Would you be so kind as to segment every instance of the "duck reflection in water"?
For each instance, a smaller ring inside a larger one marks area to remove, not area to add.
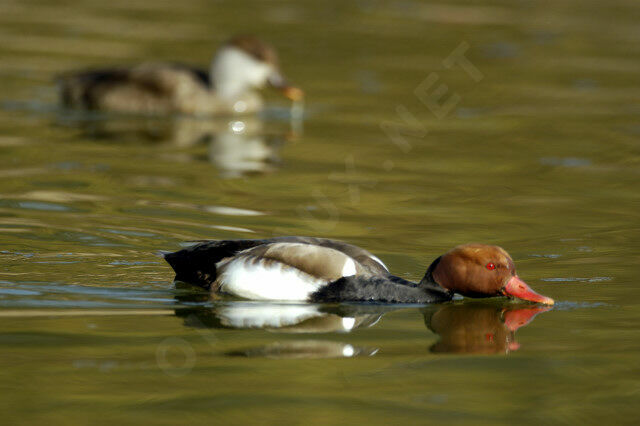
[[[295,141],[300,137],[302,126],[298,119],[288,124],[266,121],[258,116],[250,116],[227,119],[207,119],[186,116],[163,119],[156,117],[97,117],[92,119],[84,115],[76,118],[66,116],[62,120],[64,125],[80,128],[84,136],[113,143],[155,144],[162,148],[154,153],[164,159],[179,162],[208,161],[215,167],[222,178],[234,178],[248,175],[269,173],[277,170],[280,162],[280,149],[287,142]],[[200,145],[208,147],[206,155],[199,150]]]
[[[205,307],[183,308],[176,310],[176,316],[184,318],[187,326],[202,328],[233,329],[263,329],[269,331],[283,333],[347,333],[359,328],[365,328],[376,324],[385,313],[398,308],[385,308],[377,305],[359,307],[355,306],[314,305],[310,304],[275,304],[271,302],[246,302],[221,302],[210,308]]]
[[[264,132],[264,125],[261,120],[231,120],[223,131],[212,133],[209,144],[209,160],[219,171],[222,177],[228,178],[239,177],[249,174],[259,174],[275,171],[280,161],[279,150],[286,140],[292,140],[296,137],[292,132],[288,134],[275,134],[269,135]]]
[[[432,345],[430,351],[436,353],[460,353],[489,354],[508,353],[519,349],[520,345],[515,339],[515,333],[518,329],[531,323],[536,316],[553,308],[548,306],[528,305],[503,306],[484,303],[472,302],[473,303],[449,304],[434,309],[430,307],[423,310],[424,317],[426,326],[440,337],[439,341]]]
[[[341,305],[282,304],[243,301],[239,302],[218,302],[212,307],[179,308],[175,314],[183,319],[186,326],[198,328],[235,329],[262,329],[270,332],[294,334],[349,333],[357,329],[371,327],[378,323],[385,313],[402,309],[397,305],[357,304]],[[513,352],[520,347],[515,340],[516,330],[530,323],[536,315],[552,308],[530,305],[506,306],[482,303],[449,304],[429,306],[420,310],[426,326],[440,337],[429,351],[436,353],[496,354]],[[265,345],[226,352],[227,356],[237,356],[279,358],[319,358],[369,356],[375,355],[381,349],[354,345],[347,343],[327,340],[307,339],[294,339],[275,342]]]
[[[197,307],[176,309],[176,316],[183,318],[186,326],[198,328],[235,329],[260,329],[275,333],[299,334],[348,333],[356,329],[370,327],[376,324],[385,312],[398,309],[394,307],[372,306],[343,306],[300,304],[276,304],[268,302],[246,302],[221,302],[212,307]],[[315,339],[277,341],[266,345],[225,352],[229,356],[262,357],[273,358],[323,358],[371,356],[378,352],[378,348],[365,347],[337,341]]]

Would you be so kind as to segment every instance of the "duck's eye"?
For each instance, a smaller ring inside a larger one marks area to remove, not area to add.
[[[490,270],[494,270],[496,267],[494,263],[488,263],[486,266],[487,269]]]

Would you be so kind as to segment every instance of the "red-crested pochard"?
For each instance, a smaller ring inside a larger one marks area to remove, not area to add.
[[[351,301],[424,304],[452,300],[454,293],[470,297],[506,296],[549,305],[554,303],[553,299],[538,294],[517,276],[513,261],[506,251],[496,245],[470,244],[457,246],[432,262],[421,281],[416,283],[391,275],[381,260],[362,248],[339,241],[319,238],[290,236],[258,240],[242,240],[206,241],[173,253],[165,254],[165,258],[176,272],[176,280],[198,285],[216,293],[223,293],[246,299],[321,302],[334,302]]]
[[[276,51],[272,46],[252,36],[237,36],[224,43],[212,60],[209,73],[186,65],[173,63],[145,63],[131,67],[119,67],[72,72],[59,78],[62,100],[67,106],[117,112],[152,114],[162,114],[175,113],[205,115],[226,114],[241,114],[254,112],[262,108],[262,100],[255,90],[269,85],[279,90],[288,98],[295,101],[302,98],[304,92],[289,84],[280,72]]]

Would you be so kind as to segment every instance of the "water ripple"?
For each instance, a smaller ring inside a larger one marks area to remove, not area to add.
[[[585,277],[584,278],[578,277],[560,277],[542,278],[541,281],[550,282],[584,282],[588,283],[601,282],[611,281],[614,277],[608,277]]]

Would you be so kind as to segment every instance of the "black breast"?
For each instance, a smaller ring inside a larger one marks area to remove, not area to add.
[[[433,292],[400,278],[388,275],[390,276],[354,276],[344,277],[321,288],[310,296],[310,302],[346,302],[350,301],[357,302],[402,303],[410,303],[423,304],[446,301],[451,299],[450,294],[439,292]]]

